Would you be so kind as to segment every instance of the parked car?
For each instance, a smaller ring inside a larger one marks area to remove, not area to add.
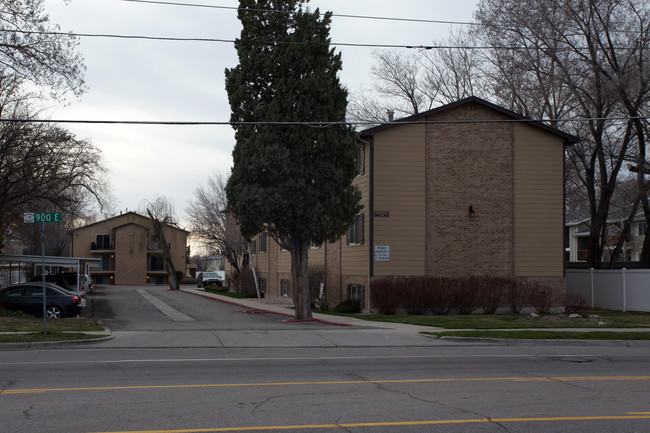
[[[45,274],[45,281],[51,283],[55,284],[71,292],[77,292],[77,274],[74,272],[65,272],[67,273],[49,274]],[[80,283],[79,290],[80,294],[84,295],[87,293],[86,288],[88,285],[84,278],[80,278]],[[27,282],[42,282],[42,275],[36,275],[28,280]],[[83,277],[84,273],[79,276]]]
[[[77,290],[76,273],[74,279],[69,278],[62,274],[45,274],[45,282],[59,287],[79,296],[80,298],[81,307],[86,307],[86,293],[82,284],[79,291]],[[27,282],[34,283],[42,283],[42,275],[36,275],[28,280]]]
[[[21,283],[0,290],[0,304],[4,308],[13,311],[21,311],[27,314],[38,316],[42,316],[43,312],[43,288],[42,284],[30,283]],[[47,318],[52,319],[57,319],[62,317],[78,315],[82,309],[80,297],[74,293],[68,291],[54,284],[46,283],[46,310]]]
[[[81,284],[80,290],[85,291],[90,294],[94,292],[94,288],[92,280],[88,274],[83,274],[79,273],[79,280]],[[76,289],[77,279],[77,272],[63,272],[57,275],[62,275],[70,284],[70,286]]]
[[[218,272],[202,272],[197,279],[197,287],[204,287],[208,285],[215,284],[218,286],[223,286],[223,279]]]

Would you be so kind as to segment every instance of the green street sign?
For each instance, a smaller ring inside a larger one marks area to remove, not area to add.
[[[61,222],[61,214],[57,212],[32,212],[28,213],[24,213],[24,223],[57,223]]]

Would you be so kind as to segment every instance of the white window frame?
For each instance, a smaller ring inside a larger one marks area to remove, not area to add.
[[[281,296],[288,297],[290,296],[290,281],[286,279],[282,279],[281,282],[281,288],[280,286],[281,292]]]
[[[354,222],[349,226],[348,231],[346,237],[346,244],[350,246],[363,245],[364,241],[364,214],[360,214],[355,216]]]

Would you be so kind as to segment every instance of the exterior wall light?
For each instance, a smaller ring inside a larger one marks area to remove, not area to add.
[[[469,216],[470,218],[474,218],[476,213],[473,207],[473,205],[469,205]]]

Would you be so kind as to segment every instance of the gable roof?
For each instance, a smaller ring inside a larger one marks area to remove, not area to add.
[[[574,144],[580,141],[578,137],[572,135],[538,121],[529,118],[477,97],[473,96],[420,113],[403,118],[396,121],[398,123],[387,123],[361,131],[358,136],[371,136],[378,132],[391,127],[398,126],[403,123],[423,121],[427,117],[455,108],[471,103],[475,103],[498,112],[514,119],[525,123],[560,137],[564,139],[565,144]]]
[[[99,221],[71,230],[69,233],[71,233],[79,230],[83,230],[92,226],[105,223],[111,221],[117,222],[121,219],[123,219],[128,216],[132,215],[144,220],[149,221],[149,218],[138,213],[130,211],[122,214]],[[139,225],[145,228],[148,228],[141,224],[131,221],[127,221],[118,224],[111,229],[115,229],[131,224]],[[168,226],[174,229],[179,230],[188,234],[191,232],[172,225],[166,224]]]

